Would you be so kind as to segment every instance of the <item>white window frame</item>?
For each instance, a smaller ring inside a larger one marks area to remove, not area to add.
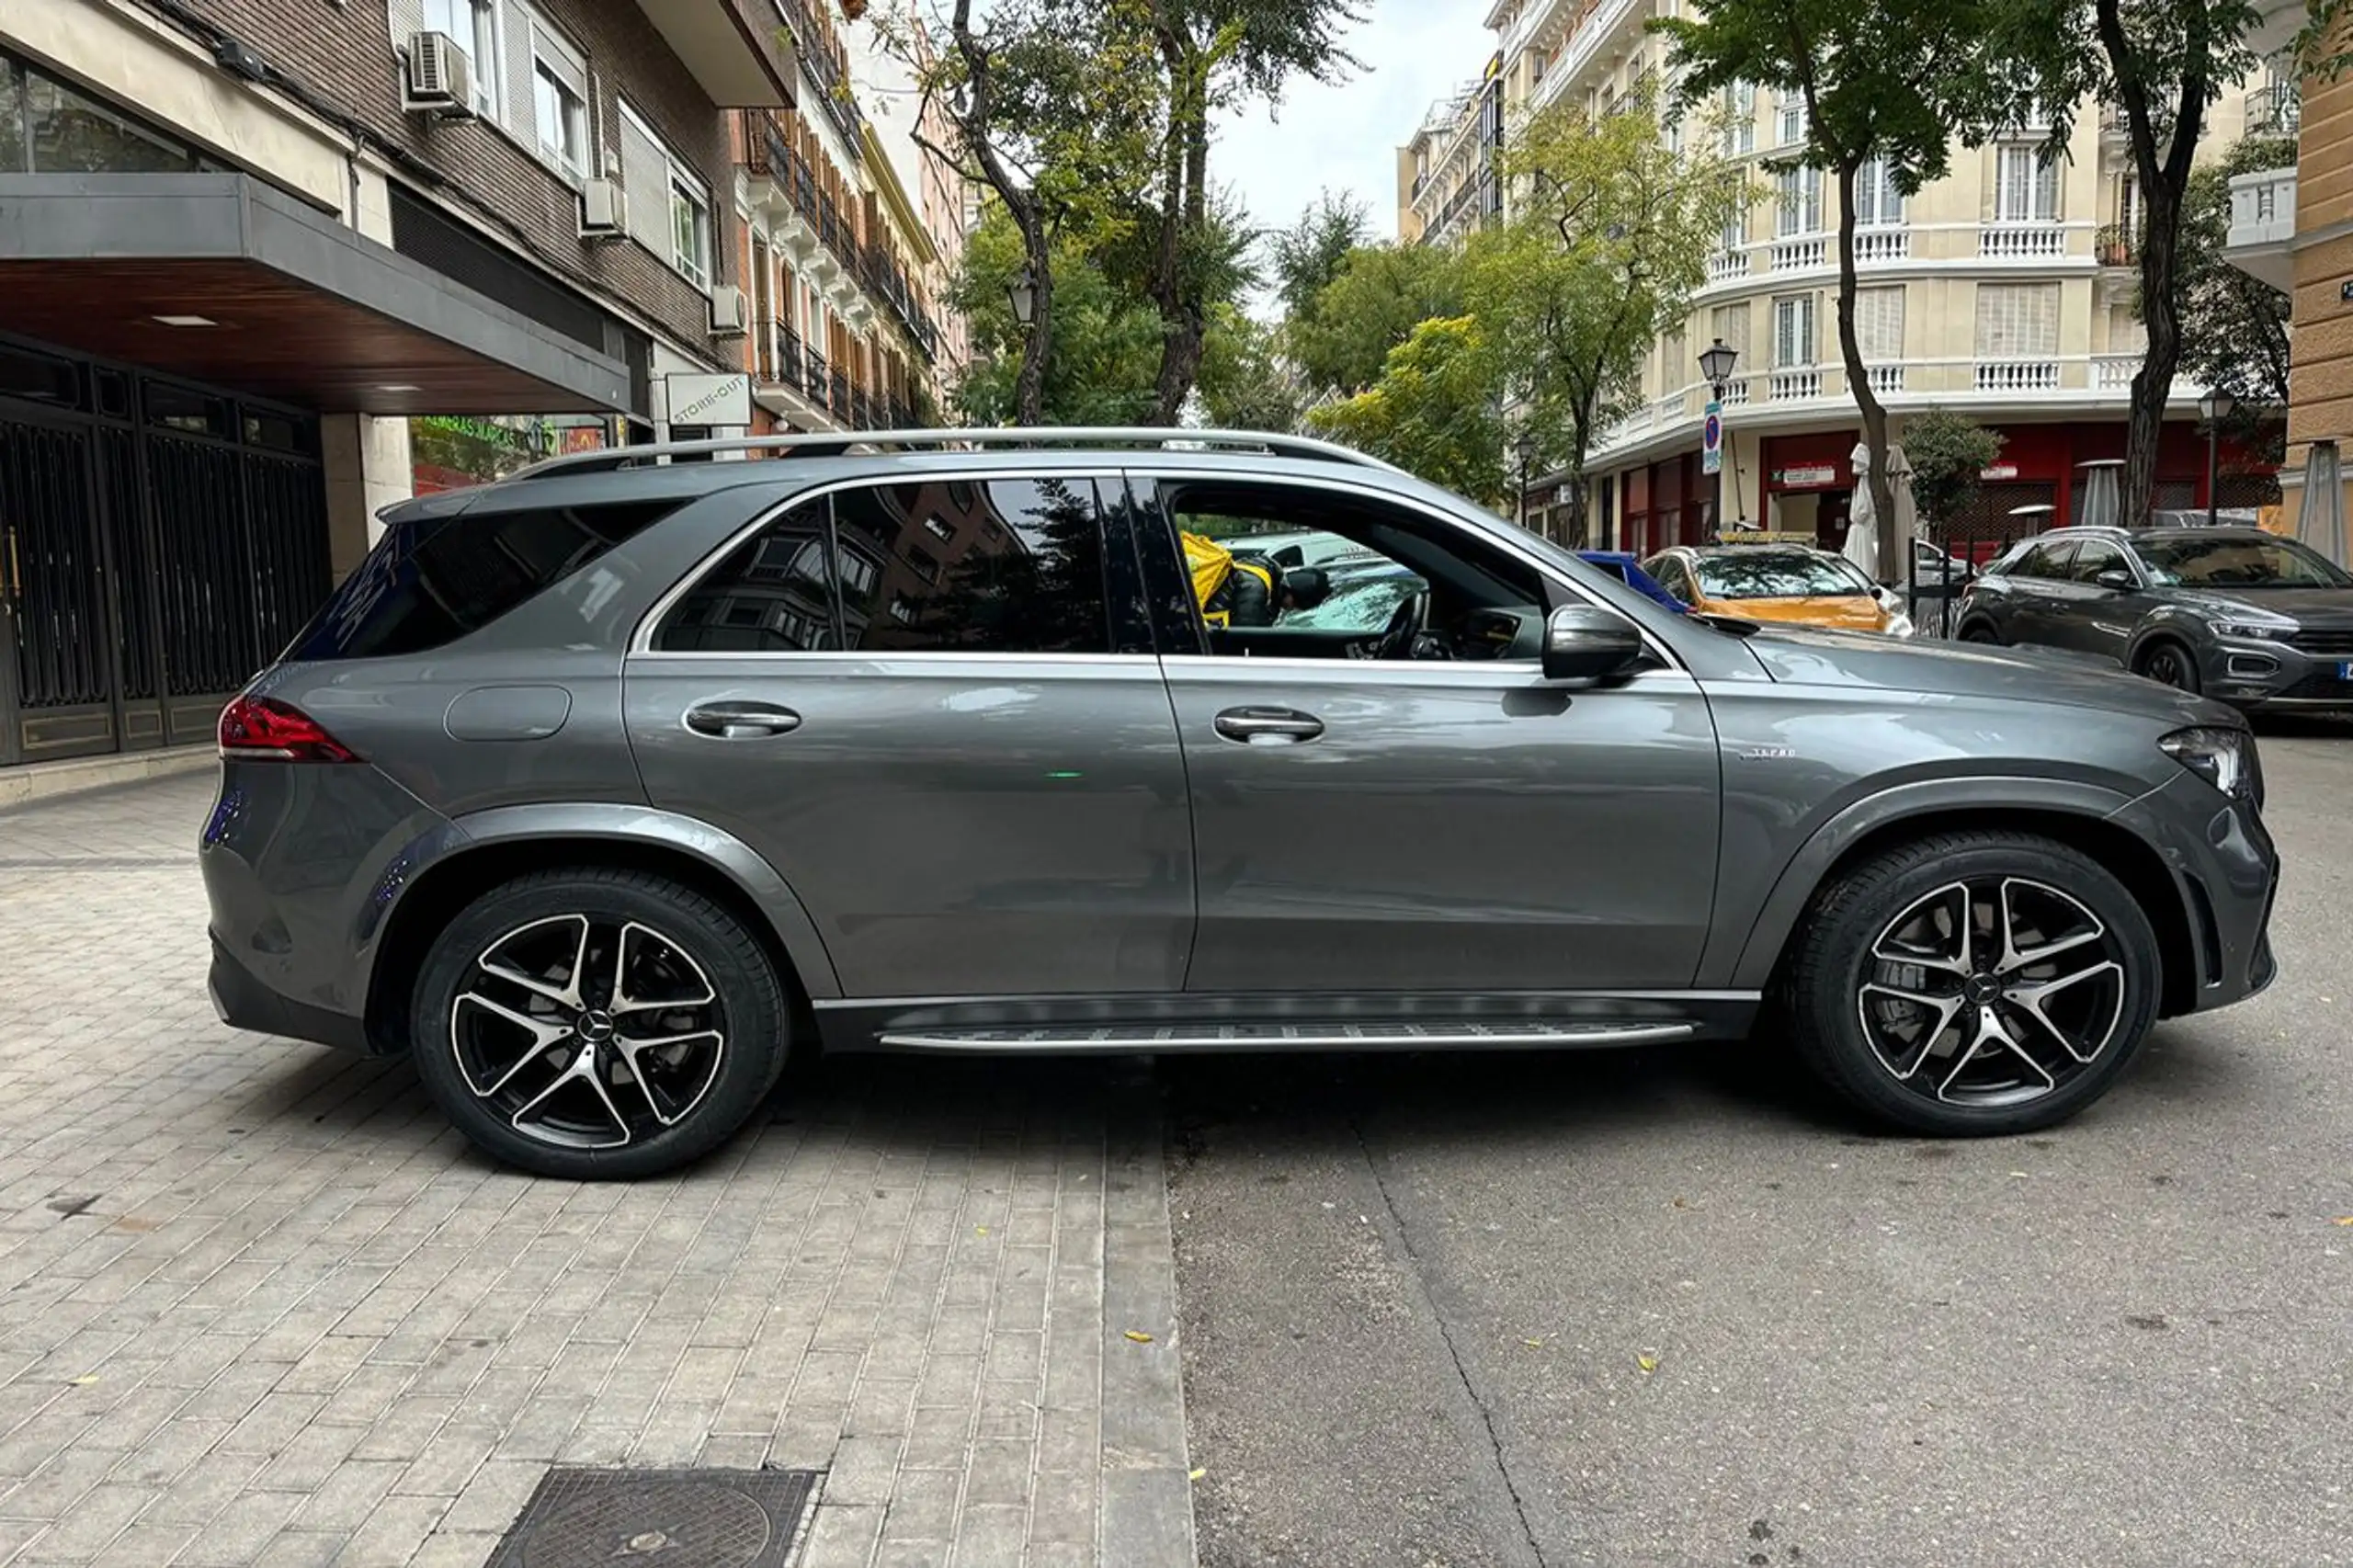
[[[1899,227],[1905,220],[1905,200],[1894,182],[1893,169],[1882,157],[1869,158],[1857,171],[1855,184],[1858,227]]]
[[[1907,306],[1906,290],[1901,284],[1859,289],[1856,297],[1857,335],[1861,353],[1867,361],[1879,364],[1900,362],[1904,357]],[[1882,308],[1892,302],[1893,310]]]
[[[1779,296],[1773,300],[1773,369],[1807,369],[1818,364],[1819,347],[1816,295],[1810,293]],[[1787,352],[1794,335],[1786,324],[1794,319],[1802,323],[1802,357],[1792,356]]]
[[[596,152],[592,113],[593,85],[585,55],[535,11],[515,0],[507,0],[509,14],[515,20],[532,62],[533,99],[528,121],[516,127],[544,162],[576,187],[583,183],[595,165]],[[569,128],[578,141],[577,157],[567,157],[562,146],[550,144],[540,113],[542,94],[551,88],[558,96],[559,114],[569,108]]]
[[[1811,166],[1782,170],[1777,180],[1776,218],[1776,238],[1802,237],[1823,233],[1823,178],[1821,170]]]
[[[1777,122],[1779,146],[1790,146],[1803,142],[1809,131],[1805,100],[1801,93],[1785,91],[1779,97]]]
[[[472,108],[478,114],[494,120],[500,117],[505,44],[498,0],[421,0],[424,29],[447,35],[467,58],[472,90]]]
[[[2016,142],[2001,144],[1996,150],[1995,219],[2004,223],[2056,222],[2061,219],[2060,173],[2057,161],[2048,155],[2040,144]]]
[[[1726,107],[1728,118],[1725,133],[1725,155],[1736,156],[1751,153],[1755,148],[1756,88],[1752,84],[1736,83],[1728,88]]]
[[[618,99],[620,113],[640,136],[662,154],[665,165],[665,189],[661,192],[669,254],[663,257],[673,268],[700,290],[709,288],[711,279],[715,241],[714,206],[709,187],[625,98]],[[700,254],[681,254],[679,211],[681,202],[690,205],[697,216],[691,236]],[[630,200],[651,199],[655,193],[630,191]]]

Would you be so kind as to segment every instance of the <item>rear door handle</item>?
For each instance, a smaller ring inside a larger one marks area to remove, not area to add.
[[[1323,722],[1312,715],[1287,709],[1265,707],[1247,707],[1227,710],[1216,715],[1212,726],[1223,738],[1246,744],[1263,740],[1272,744],[1297,744],[1316,738],[1325,731]]]
[[[802,721],[799,713],[779,705],[755,701],[723,701],[699,704],[686,712],[683,722],[689,731],[707,737],[730,740],[759,738],[785,734],[798,728]]]

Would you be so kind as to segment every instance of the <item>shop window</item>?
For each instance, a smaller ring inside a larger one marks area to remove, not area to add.
[[[38,173],[131,173],[191,172],[199,165],[191,152],[143,128],[119,112],[37,73],[25,72],[23,92],[25,138],[29,146],[31,170]]]
[[[0,173],[21,173],[29,167],[26,130],[25,72],[16,62],[0,55]]]
[[[81,379],[76,366],[71,362],[31,351],[0,345],[0,398],[12,398],[66,407],[81,406]]]
[[[308,423],[290,416],[261,411],[247,411],[243,421],[244,442],[250,446],[283,452],[307,453],[310,446]]]
[[[144,384],[144,402],[148,424],[182,433],[231,439],[234,431],[227,401],[172,384],[150,381]]]

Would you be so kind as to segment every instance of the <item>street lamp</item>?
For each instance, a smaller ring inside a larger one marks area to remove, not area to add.
[[[2209,446],[2207,471],[2208,503],[2207,522],[2211,528],[2218,523],[2219,423],[2234,412],[2236,401],[2230,392],[2220,388],[2211,388],[2202,395],[2199,406],[2208,427]]]
[[[1523,426],[1515,440],[1515,451],[1518,467],[1518,523],[1526,529],[1529,520],[1529,496],[1530,470],[1536,457],[1537,442],[1531,429]]]
[[[1718,336],[1699,357],[1699,367],[1711,390],[1711,407],[1717,411],[1716,416],[1721,423],[1721,408],[1738,358],[1738,351]],[[1712,509],[1713,528],[1720,533],[1727,528],[1722,515],[1723,482],[1721,450],[1722,439],[1720,424],[1718,465],[1714,477]]]
[[[1030,267],[1026,261],[1008,287],[1008,298],[1017,324],[1026,331],[1033,324],[1036,302],[1036,280]]]

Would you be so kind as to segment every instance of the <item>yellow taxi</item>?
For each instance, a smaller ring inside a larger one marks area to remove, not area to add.
[[[1760,543],[1670,548],[1643,562],[1643,569],[1694,613],[1722,615],[1755,621],[1790,623],[1907,637],[1915,631],[1898,599],[1871,583],[1862,571],[1842,556],[1798,544]]]

